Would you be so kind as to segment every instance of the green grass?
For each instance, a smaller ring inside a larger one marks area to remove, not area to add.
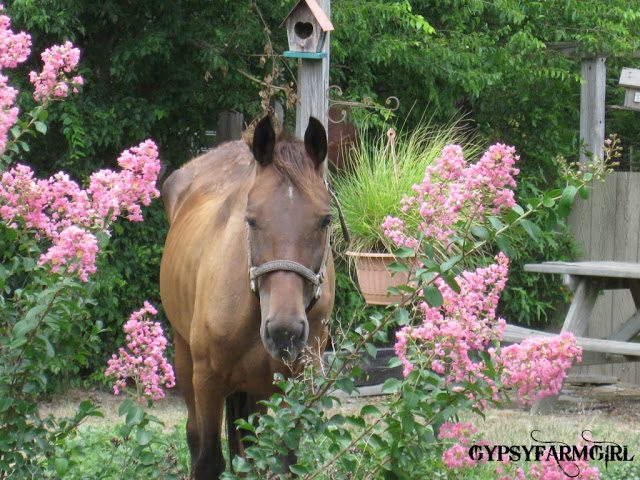
[[[167,432],[159,427],[153,429],[155,437],[150,445],[155,461],[155,465],[145,467],[141,464],[145,459],[132,458],[131,451],[135,442],[133,438],[127,442],[123,441],[118,432],[118,426],[108,425],[95,425],[81,428],[76,438],[70,441],[68,447],[73,454],[71,458],[70,469],[64,476],[64,480],[78,480],[93,479],[114,480],[118,479],[131,480],[147,478],[178,479],[187,478],[190,460],[183,428],[175,427],[172,432]]]
[[[381,225],[388,215],[401,216],[401,200],[405,194],[412,195],[412,185],[421,183],[424,177],[426,167],[433,164],[445,146],[454,143],[462,145],[468,158],[475,158],[479,151],[468,139],[465,130],[458,124],[452,123],[441,127],[424,124],[408,132],[399,130],[392,146],[385,132],[374,137],[361,133],[359,139],[359,143],[351,153],[346,169],[333,176],[332,182],[342,209],[352,240],[350,245],[345,245],[341,235],[336,235],[335,241],[339,251],[348,249],[355,251],[383,251],[396,248],[384,235]],[[337,223],[333,231],[340,232],[340,228]]]
[[[574,443],[583,430],[590,430],[596,440],[612,441],[629,447],[629,454],[637,457],[632,463],[610,463],[606,468],[603,460],[595,463],[600,469],[600,478],[604,480],[640,480],[640,429],[637,423],[588,412],[568,415],[531,416],[524,411],[491,409],[485,420],[471,414],[464,414],[461,420],[473,423],[481,436],[496,444],[511,445],[531,445],[530,431],[540,430],[539,439]],[[151,478],[176,479],[186,478],[190,461],[184,433],[184,421],[173,423],[174,427],[163,428],[159,427],[154,428],[154,434],[158,442],[152,444],[157,464],[149,470],[140,469],[139,460],[131,458],[130,451],[131,445],[113,443],[115,439],[121,438],[118,431],[117,421],[107,420],[102,423],[82,427],[75,439],[69,441],[69,450],[73,453],[69,472],[64,475],[65,480],[103,479],[108,480],[124,479],[131,480]],[[416,466],[406,479],[447,479],[495,480],[498,476],[495,471],[496,463],[489,463],[461,471],[450,470],[442,462],[438,453],[434,452]],[[353,409],[358,412],[366,398],[358,401],[346,401],[341,410],[346,415]],[[175,465],[169,467],[163,477],[158,473],[168,466],[167,460],[175,456]],[[520,461],[521,466],[527,471],[530,464]],[[312,449],[302,455],[314,455]],[[319,445],[313,448],[323,448]]]

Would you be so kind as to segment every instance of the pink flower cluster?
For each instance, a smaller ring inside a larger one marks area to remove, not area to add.
[[[15,34],[10,28],[10,18],[5,15],[0,15],[0,68],[14,68],[19,64],[24,62],[30,53],[31,39],[29,35],[23,32]],[[7,142],[8,130],[16,123],[18,116],[18,109],[14,104],[18,92],[15,88],[8,86],[8,78],[4,75],[0,74],[0,152],[5,150]],[[0,11],[4,8],[0,5]]]
[[[565,480],[568,478],[579,480],[600,480],[599,468],[590,466],[588,462],[584,460],[570,461],[564,460],[556,461],[549,453],[548,448],[543,455],[540,464],[532,464],[529,469],[528,474],[530,479],[549,480]],[[511,480],[510,477],[502,477],[502,480]]]
[[[120,391],[126,388],[126,381],[130,378],[134,380],[140,392],[145,396],[155,400],[164,398],[163,387],[172,388],[175,384],[174,370],[164,356],[167,343],[163,330],[158,322],[153,322],[145,316],[150,315],[157,315],[157,310],[146,301],[142,309],[133,313],[124,327],[127,342],[126,349],[121,347],[119,351],[119,355],[113,354],[109,361],[105,376],[115,375],[114,394],[118,395]]]
[[[581,362],[581,350],[572,334],[568,333],[564,333],[550,338],[528,338],[519,344],[515,344],[502,348],[499,354],[493,349],[489,350],[491,354],[502,369],[502,381],[504,386],[517,389],[518,401],[523,404],[529,404],[540,398],[558,393],[562,388],[563,381],[566,376],[566,370],[571,367],[573,361]]]
[[[22,32],[16,34],[10,28],[11,21],[9,17],[5,15],[0,15],[0,67],[15,68],[19,64],[25,62],[30,52],[31,42],[31,38],[29,34]],[[0,3],[0,12],[5,8]]]
[[[478,268],[472,272],[465,271],[455,279],[461,290],[457,293],[439,277],[435,282],[444,300],[441,307],[432,307],[424,303],[419,305],[424,319],[421,326],[405,326],[396,333],[395,352],[402,362],[404,375],[408,376],[418,361],[421,368],[427,368],[443,376],[446,385],[452,385],[455,391],[462,391],[461,382],[476,383],[481,380],[486,382],[494,399],[498,400],[499,385],[482,372],[487,368],[486,363],[477,356],[477,352],[488,349],[495,368],[500,372],[500,379],[503,387],[517,389],[518,402],[529,404],[539,398],[559,392],[567,370],[573,362],[581,360],[581,349],[572,334],[566,333],[556,337],[531,339],[497,350],[489,347],[492,341],[501,341],[506,324],[504,319],[495,316],[500,295],[506,283],[509,261],[501,252],[495,259],[496,263],[484,268]],[[480,398],[476,407],[483,408],[485,403],[484,399]],[[474,393],[468,392],[469,399],[475,399]]]
[[[472,359],[476,351],[486,349],[490,342],[501,338],[505,325],[505,320],[496,317],[496,310],[500,294],[506,284],[509,262],[506,256],[501,253],[496,257],[496,263],[484,268],[479,268],[472,272],[465,271],[455,279],[461,290],[456,292],[440,278],[436,279],[436,284],[443,298],[443,306],[436,308],[423,303],[419,305],[424,317],[422,325],[404,327],[396,333],[397,341],[395,345],[395,353],[403,362],[405,377],[414,369],[412,358],[416,355],[407,348],[412,345],[420,349],[420,358],[425,357],[429,359],[428,364],[422,366],[445,376],[447,384],[460,382],[464,379],[473,379],[482,377],[481,372],[485,367],[483,362],[477,362]]]
[[[428,238],[433,238],[440,242],[445,242],[456,234],[455,225],[459,222],[467,223],[471,220],[482,222],[485,214],[499,214],[502,210],[515,206],[513,187],[517,186],[514,177],[520,171],[513,166],[519,158],[515,153],[515,149],[498,143],[490,147],[476,163],[466,163],[460,145],[450,145],[444,148],[441,156],[436,159],[435,164],[427,167],[424,178],[421,184],[413,186],[415,196],[407,196],[402,200],[403,212],[411,211],[419,215],[420,220],[418,229]],[[414,249],[418,242],[415,232],[405,232],[404,221],[394,217],[388,217],[382,226],[385,234],[399,247],[404,246]]]
[[[75,94],[77,91],[77,86],[83,85],[83,78],[79,76],[68,77],[70,73],[75,70],[79,62],[80,56],[80,50],[74,47],[72,43],[68,41],[62,45],[55,45],[43,51],[41,57],[44,64],[43,69],[40,73],[32,71],[29,74],[29,80],[35,85],[34,93],[34,97],[36,101],[43,103],[50,100],[63,98],[68,96],[70,86]]]
[[[11,228],[18,229],[22,227],[34,232],[36,238],[46,238],[52,245],[40,258],[39,265],[50,264],[54,272],[58,272],[62,266],[67,265],[67,273],[77,272],[83,281],[87,281],[89,274],[95,272],[95,256],[98,250],[95,232],[108,233],[109,223],[122,214],[132,221],[142,221],[140,203],[148,206],[152,198],[159,196],[155,183],[160,169],[157,148],[150,139],[137,146],[124,152],[118,161],[123,170],[117,173],[109,170],[102,170],[91,175],[88,189],[82,189],[62,171],[48,179],[36,179],[30,167],[19,164],[0,176],[0,216]]]

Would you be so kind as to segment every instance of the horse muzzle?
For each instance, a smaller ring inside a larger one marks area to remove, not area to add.
[[[294,360],[300,355],[306,344],[309,336],[309,326],[306,318],[278,318],[269,316],[263,321],[261,332],[262,341],[267,351],[273,359],[286,362],[290,362]]]

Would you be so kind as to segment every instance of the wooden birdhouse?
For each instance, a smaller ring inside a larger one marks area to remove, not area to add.
[[[286,27],[288,37],[289,51],[284,52],[285,57],[320,59],[326,57],[326,53],[322,52],[326,40],[327,32],[335,30],[329,18],[318,3],[317,0],[300,0],[283,21],[280,27]]]
[[[640,69],[624,68],[623,67],[619,82],[619,86],[625,87],[626,91],[625,96],[624,107],[634,110],[640,111]]]

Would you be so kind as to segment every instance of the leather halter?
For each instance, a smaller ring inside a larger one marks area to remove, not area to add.
[[[246,226],[247,236],[248,260],[250,283],[251,290],[258,296],[257,280],[260,276],[277,271],[289,271],[298,274],[313,285],[313,296],[310,303],[306,308],[308,312],[315,304],[322,294],[322,284],[325,278],[330,249],[331,232],[332,230],[330,224],[326,229],[326,239],[322,262],[317,273],[305,266],[295,261],[283,260],[278,260],[266,262],[257,267],[253,266],[251,251],[250,228],[247,221]]]

